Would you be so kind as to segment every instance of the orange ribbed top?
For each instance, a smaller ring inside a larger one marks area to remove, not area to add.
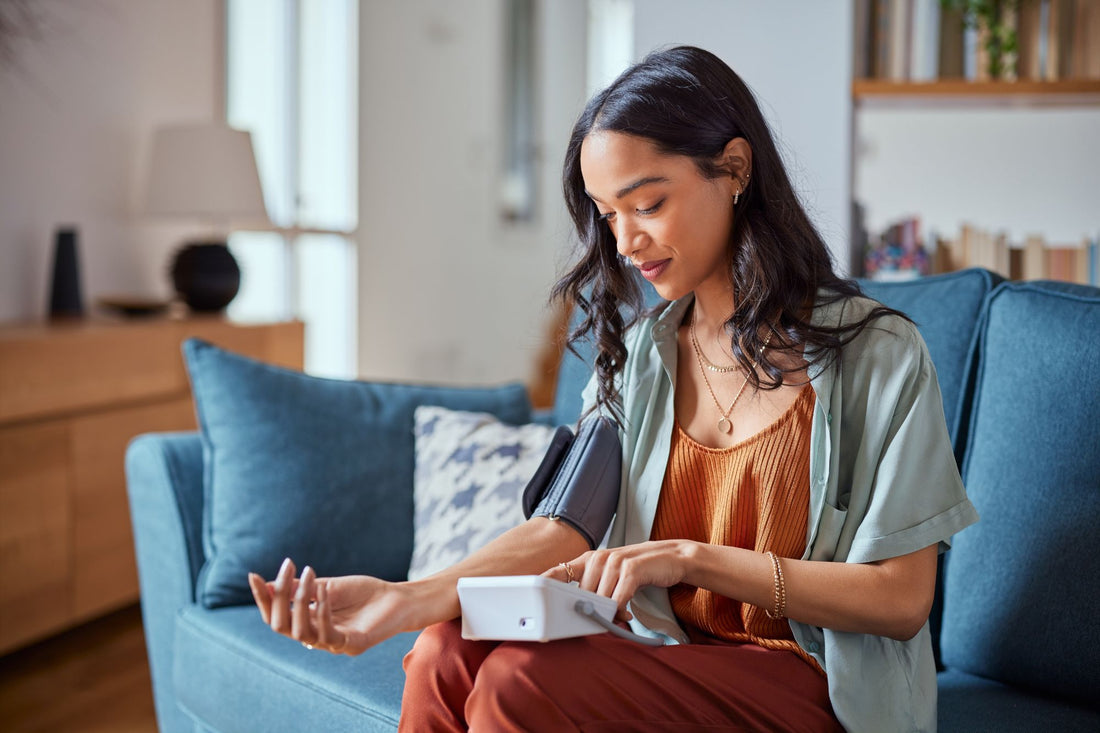
[[[804,554],[808,518],[810,433],[815,391],[808,383],[779,419],[759,433],[731,447],[719,450],[698,444],[676,424],[672,440],[670,456],[651,535],[652,540],[683,539],[773,553],[782,558],[799,558]],[[694,638],[701,635],[726,641],[749,642],[767,648],[793,651],[820,671],[816,662],[796,644],[787,620],[770,620],[764,609],[682,583],[669,589],[673,611]]]

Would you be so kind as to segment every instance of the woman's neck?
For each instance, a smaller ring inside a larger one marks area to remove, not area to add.
[[[697,331],[711,335],[725,332],[725,324],[733,314],[735,307],[735,297],[733,288],[731,284],[725,287],[698,288],[694,293],[695,298],[692,317]]]

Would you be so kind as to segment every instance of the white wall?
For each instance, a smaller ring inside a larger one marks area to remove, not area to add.
[[[81,0],[40,0],[32,6],[41,23],[37,39],[26,38],[15,41],[16,60],[0,66],[0,321],[36,319],[46,314],[55,227],[66,223],[78,227],[85,304],[90,308],[97,295],[114,294],[168,296],[166,262],[187,229],[142,223],[134,211],[149,132],[158,122],[208,118],[216,114],[219,90],[218,0]]]
[[[539,1],[539,72],[543,81],[538,100],[538,132],[541,148],[537,221],[532,225],[509,226],[501,220],[496,202],[503,150],[503,0],[410,0],[400,3],[363,3],[360,12],[360,132],[359,371],[366,378],[445,383],[493,383],[530,377],[535,355],[546,339],[548,292],[566,258],[570,232],[558,182],[565,145],[573,122],[584,103],[585,5],[581,2]]]
[[[780,3],[751,0],[635,0],[635,40],[638,59],[656,47],[677,44],[691,44],[710,50],[727,62],[753,90],[775,135],[795,187],[814,222],[833,253],[838,269],[847,273],[850,260],[850,236],[851,106],[850,101],[852,22],[852,0],[790,0]]]
[[[963,222],[991,231],[1007,231],[1011,241],[1021,243],[1028,234],[1042,234],[1048,242],[1070,244],[1100,233],[1100,108],[942,107],[925,109],[908,106],[861,108],[856,117],[857,138],[856,199],[864,204],[869,232],[880,231],[896,219],[918,213],[925,233],[930,229],[942,236],[956,237]]]

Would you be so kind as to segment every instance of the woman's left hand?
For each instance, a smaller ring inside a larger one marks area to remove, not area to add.
[[[577,580],[581,588],[612,598],[618,605],[617,619],[626,621],[633,617],[625,607],[640,587],[647,586],[670,587],[683,581],[687,575],[694,543],[686,540],[666,540],[662,541],[650,541],[618,548],[589,551],[570,561],[546,571],[543,576],[564,582]]]

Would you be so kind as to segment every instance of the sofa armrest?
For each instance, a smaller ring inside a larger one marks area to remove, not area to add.
[[[126,452],[126,476],[141,593],[141,605],[159,730],[164,733],[193,730],[193,722],[177,707],[172,682],[174,627],[179,609],[194,603],[197,576],[203,561],[201,522],[203,499],[203,471],[202,446],[198,433],[143,434],[132,441]]]

